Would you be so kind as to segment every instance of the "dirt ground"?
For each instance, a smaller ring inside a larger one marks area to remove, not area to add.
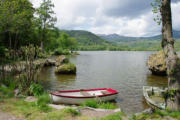
[[[5,112],[0,111],[0,120],[25,120],[21,118],[18,118],[8,113],[3,113]]]

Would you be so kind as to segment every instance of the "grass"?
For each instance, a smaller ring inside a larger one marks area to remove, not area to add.
[[[144,113],[137,116],[133,115],[130,119],[131,120],[166,120],[165,116],[166,118],[167,116],[170,117],[171,120],[180,120],[180,111],[175,112],[171,112],[166,110],[156,110],[154,113],[150,114],[146,114]]]
[[[40,110],[44,112],[48,112],[52,110],[51,107],[48,106],[49,103],[51,103],[51,99],[49,95],[50,94],[44,94],[40,96],[39,96],[37,101],[36,104],[38,106]]]
[[[28,120],[69,120],[124,120],[125,117],[126,119],[127,120],[128,120],[127,118],[125,114],[120,112],[114,114],[101,118],[95,119],[86,117],[81,115],[80,112],[73,108],[68,108],[61,110],[56,110],[52,108],[51,109],[50,111],[43,112],[39,107],[36,102],[31,102],[31,103],[23,101],[25,100],[21,98],[18,99],[14,98],[7,98],[9,99],[5,99],[4,102],[2,102],[0,109],[5,112],[10,112],[15,115],[15,116],[24,118]],[[179,112],[161,111],[156,111],[152,114],[143,114],[136,116],[135,115],[129,119],[130,120],[165,120],[165,117],[168,116],[173,119],[174,117],[174,120],[179,120],[180,118],[180,110]],[[44,96],[42,96],[39,102],[42,101],[46,103],[48,102],[47,97],[44,98],[45,94]]]
[[[161,116],[162,117],[167,116],[171,116],[169,117],[180,119],[180,111],[173,112],[171,111],[165,110],[167,111],[163,110],[156,110],[154,114],[157,114]]]
[[[77,109],[71,108],[65,108],[62,112],[66,114],[67,112],[67,114],[71,114],[73,116],[79,116],[80,114],[80,113]]]
[[[0,86],[0,101],[2,101],[7,98],[11,98],[14,97],[14,91],[13,91],[15,86],[13,85],[15,84],[12,84],[8,87],[4,86]]]
[[[109,109],[116,109],[117,107],[114,103],[106,102],[99,102],[95,100],[88,100],[81,105],[81,106],[85,106],[95,108]]]
[[[5,100],[1,106],[1,110],[5,112],[9,112],[18,117],[26,118],[28,120],[60,120],[70,120],[77,116],[81,115],[80,114],[76,109],[71,108],[67,108],[62,110],[58,110],[51,108],[50,109],[52,110],[45,111],[45,112],[40,109],[36,102],[31,102],[31,103],[23,101],[25,100],[23,99],[19,99],[11,98],[9,99],[5,99]]]
[[[124,116],[126,115],[120,112],[118,112],[116,113],[102,118],[96,119],[93,120],[122,120],[122,117],[126,117]]]

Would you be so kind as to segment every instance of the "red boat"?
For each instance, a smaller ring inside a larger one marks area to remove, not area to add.
[[[109,101],[113,100],[117,97],[118,91],[115,90],[111,88],[99,88],[97,89],[87,89],[73,90],[57,91],[51,92],[50,94],[53,101],[53,103],[60,104],[58,103],[67,104],[80,104],[88,100],[96,99],[95,100],[106,102],[104,101]]]

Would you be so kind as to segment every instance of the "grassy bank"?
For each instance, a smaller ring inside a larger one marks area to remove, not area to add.
[[[12,84],[10,87],[0,86],[0,111],[10,113],[15,116],[22,119],[33,120],[180,120],[180,111],[173,112],[169,111],[164,111],[156,110],[154,113],[150,114],[141,114],[136,116],[134,115],[131,117],[127,117],[126,114],[119,112],[106,116],[104,113],[101,118],[89,117],[88,118],[88,114],[84,115],[79,112],[78,109],[72,108],[71,107],[60,110],[58,110],[48,106],[48,104],[52,102],[51,101],[49,96],[46,92],[40,95],[39,94],[35,97],[38,99],[34,102],[27,102],[24,100],[26,96],[17,97],[19,98],[14,97],[14,88]],[[113,104],[114,103],[109,103],[99,102],[93,100],[87,101],[81,105],[81,107],[85,107],[86,106],[96,108],[110,109],[114,109],[118,107]],[[101,114],[103,113],[95,112],[95,114]]]
[[[47,111],[46,112],[42,111],[42,109],[37,106],[35,102],[29,103],[25,102],[21,97],[21,99],[11,98],[7,98],[9,99],[5,99],[0,105],[0,110],[11,113],[17,117],[24,118],[28,120],[129,120],[127,119],[132,120],[179,120],[180,118],[180,112],[159,111],[156,111],[152,114],[143,114],[136,116],[135,115],[129,118],[127,118],[125,114],[120,112],[101,118],[90,118],[86,116],[81,115],[77,110],[72,108],[68,108],[61,110],[56,110],[52,108],[51,108]]]

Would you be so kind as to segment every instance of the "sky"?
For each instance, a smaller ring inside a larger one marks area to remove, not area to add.
[[[76,30],[86,30],[92,32],[96,34],[114,34],[114,33],[125,36],[138,37],[152,36],[155,35],[160,34],[161,30],[161,26],[160,26],[152,19],[156,16],[152,13],[152,8],[150,4],[153,0],[52,0],[55,6],[54,9],[55,12],[57,17],[57,21],[56,25],[59,29]],[[173,29],[178,30],[180,30],[180,0],[170,0],[173,2],[171,3],[172,11]],[[38,7],[40,2],[43,0],[31,0],[34,6],[34,7]]]

